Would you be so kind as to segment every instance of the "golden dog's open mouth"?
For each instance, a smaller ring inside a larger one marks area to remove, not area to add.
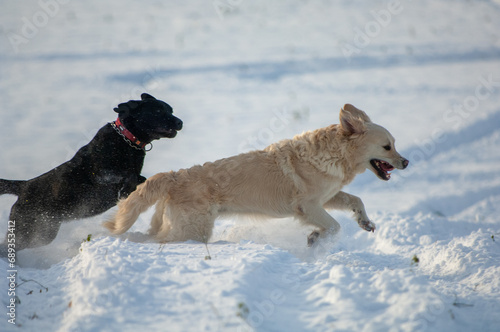
[[[372,166],[376,171],[378,175],[381,179],[386,180],[386,181],[390,179],[391,175],[389,172],[395,169],[392,165],[384,161],[376,159],[371,159],[370,162]]]

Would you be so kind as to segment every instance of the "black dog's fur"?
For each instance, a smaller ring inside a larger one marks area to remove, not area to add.
[[[126,140],[108,123],[100,129],[90,143],[80,149],[72,159],[44,174],[28,181],[14,181],[0,179],[0,194],[13,194],[18,196],[18,201],[12,206],[9,222],[14,228],[16,250],[49,244],[56,236],[62,222],[65,221],[93,216],[104,212],[115,205],[118,199],[128,196],[138,185],[147,179],[140,175],[145,155],[145,150]],[[140,100],[133,100],[119,105],[115,109],[122,124],[127,129],[142,142],[147,143],[164,137],[173,138],[182,127],[182,121],[172,115],[172,109],[168,104],[144,93]],[[5,256],[8,242],[14,243],[9,231],[0,251]]]

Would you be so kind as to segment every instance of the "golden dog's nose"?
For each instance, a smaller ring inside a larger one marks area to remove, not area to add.
[[[409,162],[407,159],[404,159],[402,163],[403,165],[403,169],[404,169],[408,166]]]

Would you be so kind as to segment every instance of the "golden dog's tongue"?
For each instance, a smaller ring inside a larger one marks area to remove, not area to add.
[[[388,163],[383,161],[380,161],[379,165],[382,170],[388,172],[386,171],[390,171],[394,170],[394,167]]]

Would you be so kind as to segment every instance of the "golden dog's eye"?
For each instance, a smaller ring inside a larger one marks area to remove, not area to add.
[[[391,150],[391,146],[389,145],[387,145],[383,147],[385,150],[390,151]]]

